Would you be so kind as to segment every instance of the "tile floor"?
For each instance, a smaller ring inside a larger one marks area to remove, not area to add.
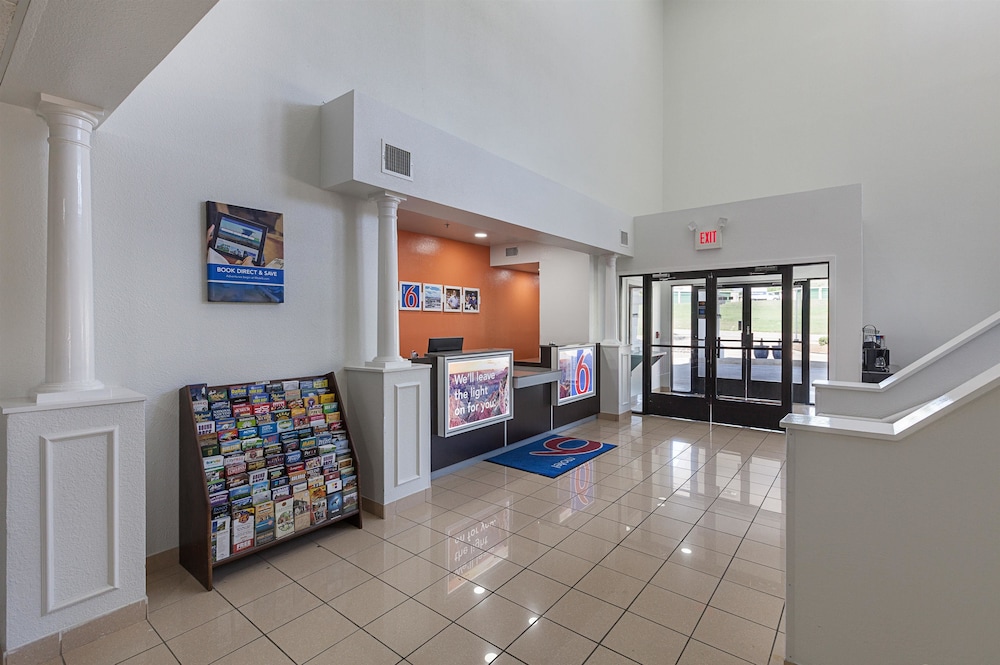
[[[784,434],[637,415],[625,424],[591,421],[567,433],[616,444],[617,448],[555,480],[483,462],[434,480],[425,502],[385,521],[365,514],[363,530],[340,524],[217,569],[215,590],[207,593],[179,566],[148,577],[149,620],[62,655],[64,665],[110,664],[147,665],[174,664],[455,665],[601,665],[637,663],[661,665],[782,665],[784,644]]]

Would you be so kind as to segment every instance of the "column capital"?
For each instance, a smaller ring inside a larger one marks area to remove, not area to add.
[[[54,118],[67,116],[77,118],[90,124],[91,130],[98,125],[104,114],[103,109],[93,106],[43,93],[41,93],[39,103],[36,110],[37,114],[51,124]]]
[[[397,205],[407,200],[405,196],[395,192],[386,190],[374,193],[369,196],[368,200],[378,203],[390,203],[394,202]]]

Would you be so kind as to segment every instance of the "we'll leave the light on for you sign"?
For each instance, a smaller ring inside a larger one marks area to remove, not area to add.
[[[718,249],[722,247],[722,231],[728,220],[724,218],[719,218],[714,226],[710,228],[700,228],[693,222],[689,225],[689,229],[693,231],[695,250]]]

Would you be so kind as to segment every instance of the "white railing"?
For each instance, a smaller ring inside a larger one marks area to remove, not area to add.
[[[788,415],[782,422],[787,438],[786,523],[786,659],[794,665],[996,663],[1000,648],[1000,633],[994,624],[1000,613],[1000,531],[996,517],[1000,499],[1000,426],[1000,353],[996,352],[998,314],[892,377],[906,392],[894,393],[889,380],[872,389],[864,384],[840,385],[827,395],[817,394],[817,412],[830,394],[854,394],[881,401],[878,407],[861,414]],[[928,395],[926,381],[940,386],[937,395]],[[893,409],[896,413],[879,419],[869,415]],[[974,357],[979,371],[968,369]]]
[[[816,413],[827,416],[845,416],[878,419],[891,419],[925,404],[975,377],[992,364],[1000,360],[1000,311],[965,332],[957,336],[878,384],[829,381],[814,382],[815,391]]]

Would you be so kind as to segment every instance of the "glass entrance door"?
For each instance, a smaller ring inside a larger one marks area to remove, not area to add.
[[[650,369],[645,375],[643,395],[646,413],[776,429],[781,418],[791,411],[792,383],[792,266],[771,267],[751,269],[649,276],[644,280],[644,366]]]
[[[644,365],[650,369],[645,376],[646,413],[664,414],[668,412],[678,417],[707,421],[710,416],[710,404],[706,399],[708,368],[708,341],[714,333],[709,330],[709,320],[706,305],[707,279],[704,275],[691,278],[659,276],[655,279],[650,275],[643,287],[650,296],[645,319],[648,325],[644,335]]]
[[[791,331],[792,295],[791,272],[789,268],[768,267],[753,270],[749,273],[720,275],[716,281],[716,291],[718,328],[713,409],[713,420],[728,423],[775,428],[782,417],[791,411]]]

